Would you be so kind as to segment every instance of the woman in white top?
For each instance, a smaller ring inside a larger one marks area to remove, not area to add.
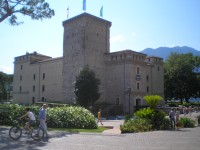
[[[29,121],[28,119],[28,123],[27,121],[24,128],[27,130],[30,130],[30,126],[35,123],[36,119],[34,114],[32,114],[34,113],[30,111],[30,108],[26,108],[26,113],[22,116],[18,118],[21,119],[27,117],[28,117]]]

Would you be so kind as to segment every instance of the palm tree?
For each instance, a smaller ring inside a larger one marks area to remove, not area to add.
[[[155,109],[158,103],[162,100],[164,99],[160,96],[158,95],[147,95],[143,97],[145,98],[144,99],[149,106],[150,108]]]

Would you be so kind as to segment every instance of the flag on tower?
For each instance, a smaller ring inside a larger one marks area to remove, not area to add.
[[[100,16],[103,17],[103,4],[100,10]]]
[[[67,12],[67,19],[69,16],[69,7],[68,5]]]
[[[83,10],[86,11],[86,0],[83,0]]]

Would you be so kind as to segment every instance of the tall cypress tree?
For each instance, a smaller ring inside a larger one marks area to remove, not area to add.
[[[92,106],[94,102],[98,100],[100,96],[99,90],[100,80],[95,76],[95,72],[92,70],[87,66],[86,65],[80,73],[79,76],[76,77],[75,90],[76,99],[78,104],[87,108],[87,107]]]

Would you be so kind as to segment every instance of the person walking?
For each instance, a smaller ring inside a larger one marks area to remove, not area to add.
[[[175,129],[175,123],[176,125],[175,120],[175,112],[174,108],[172,108],[169,114],[169,116],[171,123],[173,129]]]
[[[184,116],[188,115],[187,114],[187,110],[188,111],[187,107],[185,106],[183,110],[184,112]]]
[[[44,105],[40,108],[39,113],[39,117],[38,118],[40,123],[39,126],[41,128],[44,130],[44,134],[45,134],[47,138],[49,138],[49,134],[47,132],[46,117],[46,110],[48,107],[48,105],[46,104],[42,104]]]
[[[188,108],[188,112],[191,117],[192,111],[192,106],[189,106]]]
[[[98,119],[97,124],[100,122],[102,126],[103,124],[101,120],[101,109],[99,109],[98,114]]]
[[[179,129],[180,125],[179,119],[180,117],[180,112],[178,107],[176,110],[175,116],[176,114],[176,120],[175,118],[177,130]]]

